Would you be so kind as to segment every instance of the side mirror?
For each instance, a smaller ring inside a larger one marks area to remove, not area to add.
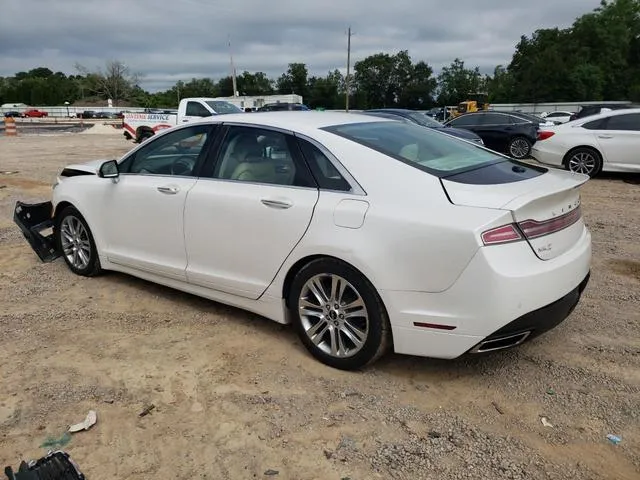
[[[115,178],[119,177],[119,173],[118,164],[116,160],[110,160],[103,163],[100,167],[98,172],[98,176],[102,178]]]

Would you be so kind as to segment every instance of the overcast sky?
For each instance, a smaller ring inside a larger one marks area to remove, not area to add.
[[[75,74],[74,64],[78,62],[90,68],[100,67],[108,59],[123,60],[131,69],[144,74],[142,86],[151,91],[167,88],[177,81],[198,77],[218,78],[230,74],[228,38],[230,34],[237,71],[263,71],[273,77],[280,76],[290,62],[305,62],[311,73],[323,75],[336,68],[346,71],[347,26],[352,25],[352,63],[380,51],[391,53],[407,48],[413,60],[425,60],[437,70],[459,56],[468,65],[491,71],[496,64],[508,64],[516,44],[522,34],[530,35],[535,29],[570,25],[576,17],[597,7],[600,0],[395,0],[387,2],[378,0],[170,0],[0,0],[0,77],[40,66]]]

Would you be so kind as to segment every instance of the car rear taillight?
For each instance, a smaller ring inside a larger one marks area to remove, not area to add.
[[[537,139],[538,141],[545,140],[555,135],[555,132],[547,131],[539,131],[537,135]]]
[[[484,245],[492,245],[508,243],[518,241],[523,239],[522,235],[514,224],[510,224],[495,228],[494,228],[484,232],[481,237]]]
[[[581,209],[579,207],[574,210],[558,217],[539,222],[534,220],[528,220],[521,222],[518,224],[527,239],[532,239],[551,234],[564,229],[576,223],[581,217]]]
[[[514,242],[526,239],[530,240],[558,232],[576,223],[581,217],[581,209],[579,207],[574,210],[558,217],[543,221],[527,220],[514,224],[509,224],[494,228],[483,232],[481,236],[483,243],[487,246]]]

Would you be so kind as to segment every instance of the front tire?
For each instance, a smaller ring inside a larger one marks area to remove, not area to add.
[[[70,270],[77,275],[90,277],[98,275],[102,271],[96,246],[90,230],[85,220],[78,210],[71,206],[65,207],[57,218],[56,227],[56,236],[57,246]]]
[[[602,159],[599,153],[594,149],[586,147],[581,147],[569,152],[565,158],[565,167],[570,171],[576,173],[582,173],[587,175],[592,178],[600,172],[602,168]]]
[[[322,363],[341,370],[356,370],[372,363],[385,353],[391,342],[391,334],[389,320],[385,309],[373,285],[355,269],[338,260],[325,258],[309,262],[296,276],[291,287],[288,300],[293,323],[299,338],[312,355]]]
[[[507,152],[511,157],[519,160],[527,158],[531,154],[532,144],[527,138],[520,136],[511,139],[507,146]]]

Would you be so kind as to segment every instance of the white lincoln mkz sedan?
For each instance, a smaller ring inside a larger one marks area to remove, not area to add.
[[[451,359],[466,353],[480,353],[516,346],[556,326],[573,311],[590,277],[591,238],[581,216],[579,188],[588,176],[523,164],[476,145],[417,125],[359,114],[310,111],[223,115],[175,127],[150,138],[119,159],[68,166],[59,174],[51,202],[35,204],[16,203],[14,219],[41,260],[50,261],[60,256],[77,275],[94,276],[105,270],[119,271],[257,313],[280,323],[292,323],[305,346],[318,360],[340,369],[356,369],[372,362],[391,347],[397,353]],[[42,233],[52,226],[52,235]]]

